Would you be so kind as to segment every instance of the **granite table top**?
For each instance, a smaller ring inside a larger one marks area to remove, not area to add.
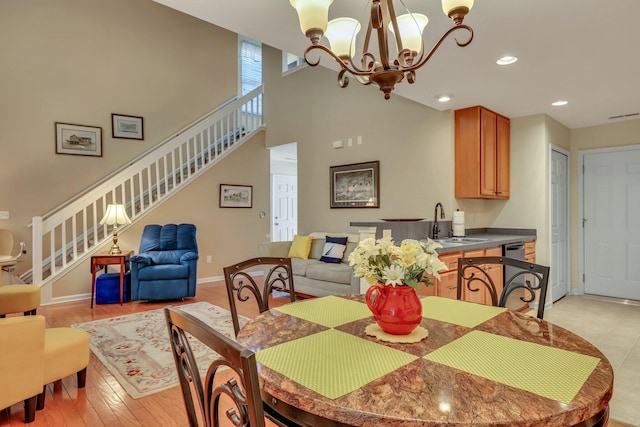
[[[278,412],[308,426],[494,426],[574,426],[607,413],[613,389],[613,370],[608,360],[597,348],[582,338],[556,325],[509,310],[436,297],[424,297],[421,327],[428,330],[428,338],[416,343],[390,343],[365,334],[365,327],[375,322],[364,302],[364,295],[317,298],[286,305],[263,313],[247,323],[238,335],[238,341],[256,353],[263,401]]]

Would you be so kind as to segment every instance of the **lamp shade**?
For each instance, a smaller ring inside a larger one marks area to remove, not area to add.
[[[290,4],[295,8],[298,14],[301,29],[302,33],[306,35],[311,30],[319,30],[323,33],[326,31],[328,22],[328,11],[329,7],[333,2],[333,0],[290,0]]]
[[[125,210],[124,205],[120,204],[109,204],[106,210],[103,218],[101,219],[100,224],[115,225],[126,224],[130,224],[131,222]]]
[[[466,7],[470,11],[473,6],[475,0],[442,0],[443,11],[445,15],[449,16],[452,10],[462,7]]]
[[[357,35],[361,28],[361,24],[356,20],[351,18],[344,17],[335,19],[329,22],[325,34],[330,43],[331,49],[334,53],[344,60],[352,57],[355,53],[355,40]]]
[[[422,14],[410,13],[396,17],[401,40],[404,49],[408,49],[414,52],[418,52],[422,50],[422,34],[424,29],[428,23],[428,17]],[[389,23],[389,28],[391,32],[395,34],[392,23]]]

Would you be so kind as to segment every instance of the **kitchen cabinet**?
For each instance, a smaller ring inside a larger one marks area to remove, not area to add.
[[[467,289],[466,284],[464,284],[462,298],[467,301],[490,305],[492,304],[490,293],[488,289],[481,283],[477,282],[478,283],[472,283],[472,287],[480,290],[476,292],[472,292]],[[503,268],[499,265],[480,265],[480,267],[494,283],[498,297],[501,293],[503,288]],[[471,251],[467,251],[463,253],[464,258],[474,258],[486,256],[502,256],[502,247],[496,247]]]
[[[509,199],[510,194],[510,119],[480,106],[476,106],[455,111],[455,198]]]
[[[535,242],[536,241],[528,241],[530,242],[525,242],[525,260],[531,263],[536,263]]]
[[[452,253],[444,254],[440,256],[441,261],[447,266],[447,270],[439,272],[441,278],[435,281],[436,287],[435,285],[436,296],[457,299],[457,280],[458,258],[462,257],[463,253],[461,252],[454,252]]]

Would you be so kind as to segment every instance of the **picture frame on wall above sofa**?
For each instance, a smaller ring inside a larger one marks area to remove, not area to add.
[[[144,140],[143,117],[117,114],[112,113],[112,137],[114,138],[129,139]]]
[[[220,192],[219,207],[224,208],[252,208],[252,186],[244,185],[240,185],[220,184]]]
[[[59,122],[55,122],[56,140],[56,154],[66,154],[88,156],[93,156],[102,157],[102,127],[79,125]]]
[[[379,161],[368,162],[335,166],[330,166],[330,208],[380,208],[379,185]]]

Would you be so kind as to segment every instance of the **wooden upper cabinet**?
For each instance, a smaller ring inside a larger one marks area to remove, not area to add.
[[[483,107],[477,106],[455,111],[455,198],[509,199],[510,162],[510,123],[509,119]]]

